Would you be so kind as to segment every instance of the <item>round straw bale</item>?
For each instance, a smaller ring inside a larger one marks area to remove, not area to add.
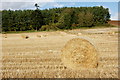
[[[37,37],[42,37],[42,35],[37,35]]]
[[[108,34],[113,35],[116,33],[114,32],[108,32]]]
[[[63,64],[67,67],[73,69],[77,70],[83,68],[96,68],[98,64],[97,52],[94,46],[88,41],[84,39],[79,38],[75,38],[71,40],[67,42],[67,43],[62,50],[62,54],[61,56]]]
[[[82,35],[82,33],[78,33],[78,35]]]
[[[45,37],[47,37],[47,35],[42,35]]]
[[[22,38],[27,39],[30,37],[26,35],[22,35],[21,34]]]
[[[7,38],[7,34],[4,34],[3,37],[6,38]]]

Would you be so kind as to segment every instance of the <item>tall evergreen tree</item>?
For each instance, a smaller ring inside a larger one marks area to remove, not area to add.
[[[36,10],[32,12],[31,17],[32,17],[31,20],[32,18],[31,22],[32,20],[32,25],[33,27],[36,31],[40,29],[43,23],[43,19],[41,11],[38,9],[38,6],[36,3],[35,5],[37,8]]]

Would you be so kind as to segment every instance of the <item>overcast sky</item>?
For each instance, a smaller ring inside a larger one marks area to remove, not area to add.
[[[63,0],[65,1],[61,0],[1,0],[1,1],[0,5],[3,5],[1,6],[0,7],[0,10],[8,9],[6,10],[10,9],[13,10],[17,10],[22,9],[20,10],[29,9],[35,9],[34,4],[37,3],[38,3],[38,6],[39,4],[41,10],[46,9],[60,7],[89,7],[98,6],[102,6],[106,8],[110,8],[109,9],[111,15],[111,19],[114,20],[118,20],[118,12],[120,15],[120,11],[118,11],[118,1],[120,0],[114,0],[114,3],[113,0],[104,0],[106,1],[102,0]]]

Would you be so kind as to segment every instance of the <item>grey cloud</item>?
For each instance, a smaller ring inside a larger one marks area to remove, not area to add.
[[[10,9],[14,10],[21,9],[29,8],[27,9],[32,8],[34,7],[34,3],[30,2],[3,2],[2,5],[2,11],[4,9],[8,9],[6,10]]]

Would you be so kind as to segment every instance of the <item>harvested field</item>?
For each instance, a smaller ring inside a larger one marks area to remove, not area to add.
[[[2,37],[2,61],[1,59],[2,65],[2,78],[118,78],[118,32],[117,34],[118,28],[116,27],[114,28],[110,28],[90,29],[81,29],[65,31],[43,32],[25,33],[11,34],[7,34],[7,38]],[[97,51],[97,56],[100,58],[96,61],[98,62],[98,66],[94,68],[88,68],[76,67],[80,69],[72,69],[67,66],[63,63],[61,54],[63,54],[61,51],[64,47],[68,41],[69,41],[74,38],[83,38],[87,40],[92,43]],[[30,37],[28,39],[24,39],[20,36],[22,35],[26,35]],[[116,32],[113,34],[109,34],[109,32]],[[39,37],[44,35],[48,35],[44,37]]]
[[[120,21],[118,20],[111,20],[113,21],[109,21],[108,23],[115,26],[119,26],[120,25]]]

